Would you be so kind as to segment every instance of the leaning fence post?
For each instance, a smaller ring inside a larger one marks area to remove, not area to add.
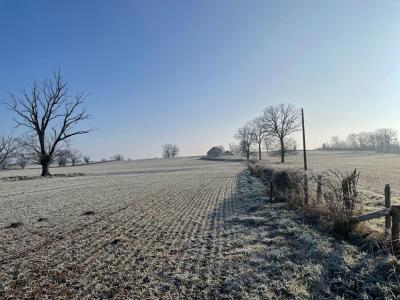
[[[386,184],[384,191],[385,195],[385,206],[386,210],[389,210],[391,206],[391,192],[389,184]],[[391,223],[391,216],[389,215],[388,214],[385,218],[385,237],[388,237],[390,231]]]
[[[317,200],[320,201],[322,196],[322,176],[320,175],[318,175],[317,180]]]
[[[392,244],[394,255],[398,254],[400,247],[399,241],[400,235],[400,205],[395,205],[397,206],[392,206],[391,215],[392,213],[392,225],[391,236]]]

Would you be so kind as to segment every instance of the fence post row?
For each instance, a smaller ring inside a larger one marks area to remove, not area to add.
[[[380,211],[374,212],[359,216],[354,217],[351,219],[353,223],[356,223],[373,219],[385,216],[385,237],[388,237],[390,232],[391,234],[392,250],[395,255],[400,253],[400,205],[391,205],[391,192],[390,185],[386,184],[384,189],[385,201],[385,209]],[[352,207],[350,199],[349,183],[344,180],[342,182],[342,187],[344,195],[344,202],[347,212],[351,214]],[[317,199],[320,200],[322,196],[322,176],[318,174],[317,181]],[[269,180],[269,195],[271,201],[273,198],[273,182]],[[305,195],[307,201],[308,199],[308,184],[305,187]],[[307,177],[305,177],[306,183],[308,182]]]

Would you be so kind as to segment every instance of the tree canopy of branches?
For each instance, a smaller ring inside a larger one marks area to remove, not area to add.
[[[9,159],[13,158],[16,154],[17,148],[17,142],[15,138],[8,136],[1,136],[0,139],[0,166],[3,170],[7,166]]]
[[[71,138],[75,136],[89,133],[91,130],[83,130],[75,128],[80,122],[90,117],[82,107],[86,98],[82,93],[74,96],[69,95],[68,86],[62,79],[60,72],[56,72],[52,78],[45,81],[40,85],[34,82],[30,92],[24,91],[21,96],[10,94],[8,105],[9,110],[16,114],[15,123],[30,130],[25,139],[24,145],[29,148],[29,153],[42,165],[42,176],[46,176],[50,174],[49,167],[61,144],[66,142]]]
[[[179,149],[177,145],[175,144],[166,144],[162,146],[162,154],[164,158],[173,158],[177,156],[179,152]]]
[[[285,160],[285,155],[287,151],[286,147],[289,141],[289,136],[295,132],[300,131],[301,129],[299,110],[292,105],[288,104],[279,104],[281,105],[267,107],[264,111],[263,118],[264,127],[267,134],[275,137],[279,142],[280,154],[282,164]]]
[[[247,161],[248,159],[249,161],[251,151],[251,147],[253,143],[254,140],[250,125],[246,123],[246,125],[238,129],[234,137],[238,140],[242,150],[242,152],[246,154]]]

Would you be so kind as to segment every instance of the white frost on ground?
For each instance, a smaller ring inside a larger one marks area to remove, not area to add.
[[[61,298],[177,299],[246,299],[336,297],[391,296],[391,292],[398,292],[394,278],[384,278],[388,267],[377,257],[371,256],[348,244],[323,235],[301,222],[298,215],[285,209],[284,204],[268,203],[263,186],[258,180],[248,175],[245,165],[237,162],[212,162],[189,158],[171,160],[154,160],[114,163],[68,168],[68,173],[85,173],[85,176],[14,181],[0,180],[0,298],[14,297]],[[13,224],[15,228],[4,228]]]

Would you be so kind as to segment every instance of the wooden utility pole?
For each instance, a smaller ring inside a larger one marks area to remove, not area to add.
[[[304,117],[304,111],[302,107],[301,111],[302,117],[302,125],[303,141],[303,147],[304,163],[304,170],[307,171],[307,162],[306,145],[305,134]]]
[[[307,167],[307,161],[306,148],[305,135],[304,116],[304,111],[302,107],[301,111],[302,117],[302,123],[303,141],[303,146],[304,164],[304,171],[305,169],[304,178],[304,192],[305,198],[304,200],[305,204],[308,204],[309,197],[308,192],[308,186]]]

